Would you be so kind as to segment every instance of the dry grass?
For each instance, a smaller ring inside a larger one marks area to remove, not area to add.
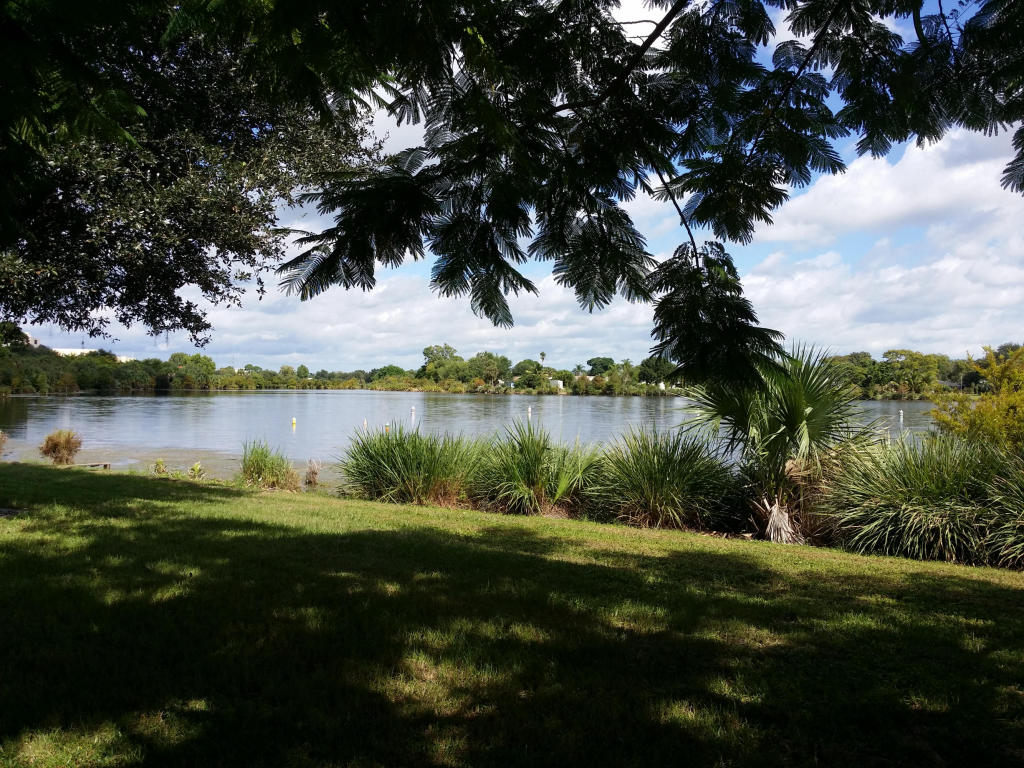
[[[47,436],[39,449],[41,455],[52,460],[55,465],[69,465],[73,463],[74,459],[82,445],[82,439],[77,433],[71,430],[56,430]]]

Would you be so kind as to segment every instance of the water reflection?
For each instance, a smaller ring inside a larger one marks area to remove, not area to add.
[[[338,455],[356,429],[397,422],[411,424],[413,408],[418,427],[436,433],[447,431],[470,435],[493,434],[517,419],[525,419],[528,412],[558,440],[587,442],[610,441],[631,427],[674,428],[688,419],[685,400],[674,398],[549,397],[454,395],[357,391],[283,392],[264,392],[169,395],[59,397],[12,397],[0,400],[0,427],[11,436],[12,453],[33,448],[53,429],[72,428],[82,434],[86,448],[105,451],[115,462],[143,451],[171,450],[212,452],[237,457],[245,440],[265,439],[298,461],[311,457],[329,459]],[[899,410],[904,412],[904,429],[922,432],[930,427],[930,402],[869,401],[858,405],[866,421],[881,417],[892,431],[899,431]]]

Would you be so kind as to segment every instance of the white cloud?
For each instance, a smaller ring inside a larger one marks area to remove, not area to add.
[[[765,325],[784,331],[789,338],[844,352],[864,350],[877,355],[891,348],[909,348],[960,356],[968,351],[977,352],[982,345],[1022,339],[1021,308],[1024,304],[1024,250],[1008,252],[993,248],[981,248],[968,255],[954,246],[914,265],[877,263],[859,270],[834,251],[811,258],[794,260],[776,251],[744,277],[745,288]]]
[[[909,146],[897,163],[865,156],[852,161],[845,174],[821,177],[805,192],[794,197],[775,213],[773,225],[761,226],[754,242],[790,242],[811,245],[829,244],[841,235],[853,232],[882,234],[895,228],[946,224],[976,220],[978,216],[1017,217],[1021,209],[1020,197],[1002,189],[998,182],[1005,164],[1011,156],[1009,136],[988,137],[956,130],[939,143],[923,147]]]
[[[251,362],[266,367],[303,363],[313,369],[345,370],[376,367],[390,362],[413,368],[421,363],[423,347],[442,342],[454,345],[465,357],[486,349],[505,354],[516,360],[546,352],[549,364],[568,368],[597,354],[637,360],[647,355],[650,346],[651,308],[618,300],[606,310],[589,314],[579,309],[572,292],[556,284],[550,275],[538,281],[539,296],[523,295],[509,299],[517,325],[511,329],[498,328],[471,313],[468,299],[439,298],[429,290],[427,277],[408,274],[409,269],[383,276],[374,292],[332,290],[308,302],[271,290],[262,301],[248,300],[243,308],[213,308],[209,316],[215,327],[212,343],[203,351],[222,365],[240,365]],[[163,338],[151,339],[140,329],[115,331],[119,342],[100,344],[136,357],[164,357],[173,351],[193,351],[183,335],[172,336],[168,345]],[[48,329],[32,332],[50,346],[77,347],[82,339]],[[85,339],[86,348],[101,343]]]

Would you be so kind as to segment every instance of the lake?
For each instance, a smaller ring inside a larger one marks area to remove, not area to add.
[[[0,400],[0,428],[11,437],[5,459],[39,459],[36,449],[50,431],[63,428],[74,429],[83,437],[83,449],[77,461],[106,461],[123,468],[144,469],[157,458],[165,458],[169,467],[187,467],[198,459],[216,475],[226,476],[235,471],[244,441],[262,438],[299,463],[311,458],[330,463],[342,452],[350,436],[365,423],[371,428],[397,422],[410,425],[414,409],[416,423],[423,431],[464,433],[470,435],[493,434],[515,420],[530,417],[561,441],[602,442],[613,440],[630,427],[672,428],[688,420],[687,401],[681,398],[456,395],[425,393],[361,391],[300,391],[295,390],[154,395],[51,397],[15,396]],[[899,429],[899,411],[904,411],[904,428],[915,432],[930,427],[930,402],[865,401],[858,405],[866,420],[882,418],[895,434]]]

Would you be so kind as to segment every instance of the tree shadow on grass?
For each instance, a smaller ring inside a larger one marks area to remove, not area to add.
[[[998,765],[1020,760],[1024,629],[1018,590],[972,579],[923,580],[852,576],[836,583],[799,572],[782,573],[742,555],[689,548],[658,557],[618,553],[613,564],[556,559],[560,540],[512,525],[486,526],[474,536],[431,528],[323,532],[217,517],[176,516],[163,504],[177,493],[203,492],[139,478],[128,489],[137,503],[105,523],[87,501],[80,517],[32,517],[30,535],[0,543],[0,742],[16,755],[27,734],[57,728],[91,731],[112,722],[122,735],[112,749],[138,754],[143,765],[658,765],[670,763],[744,765]],[[73,483],[81,497],[100,500],[108,478],[92,474]],[[213,499],[233,489],[212,488]]]

